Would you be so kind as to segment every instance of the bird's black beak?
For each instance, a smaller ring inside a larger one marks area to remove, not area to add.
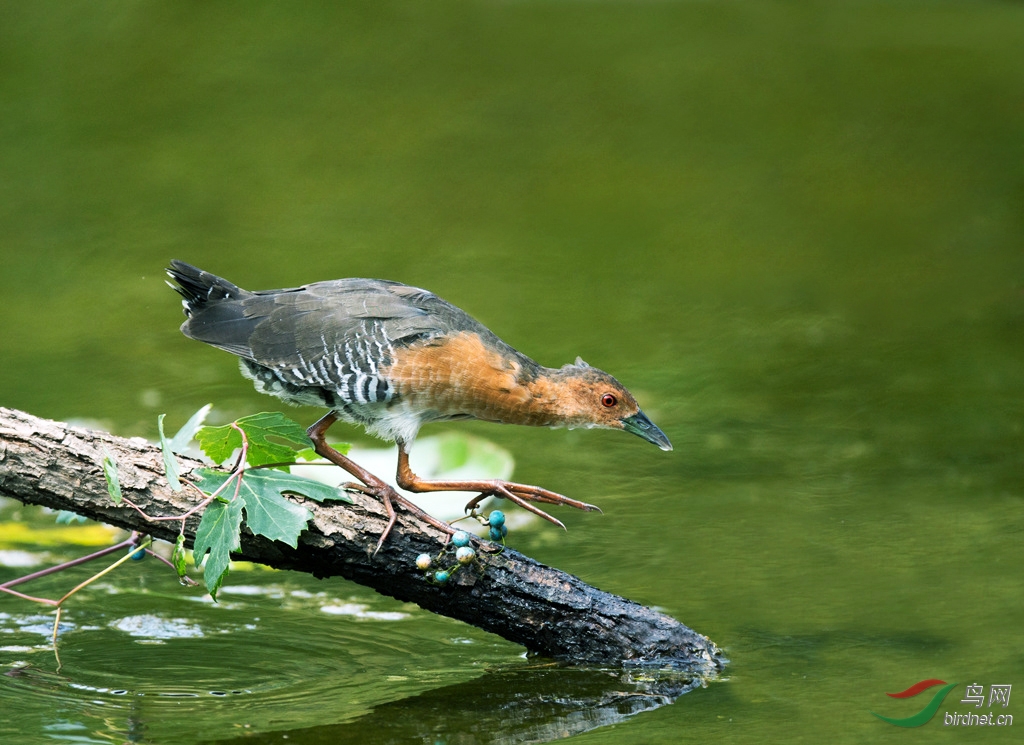
[[[641,410],[635,414],[621,420],[624,430],[640,437],[647,441],[656,445],[661,449],[665,451],[671,451],[673,448],[668,438]]]

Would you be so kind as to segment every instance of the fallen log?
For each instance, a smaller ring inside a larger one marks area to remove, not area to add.
[[[508,548],[498,554],[480,553],[480,571],[460,571],[444,587],[428,582],[415,565],[417,554],[436,554],[444,534],[402,513],[381,551],[372,553],[386,520],[384,509],[375,499],[354,492],[351,503],[319,503],[297,497],[314,515],[295,548],[244,532],[235,558],[324,577],[341,576],[397,599],[470,624],[526,647],[532,653],[575,664],[660,666],[707,678],[718,672],[726,662],[714,643],[671,617],[590,586],[574,576],[545,565]],[[152,517],[183,514],[193,507],[188,491],[174,492],[166,485],[160,448],[140,438],[128,439],[32,416],[24,412],[0,407],[0,495],[25,503],[72,511],[90,519],[174,542],[179,525],[176,521],[152,522],[126,505],[117,505],[110,499],[100,464],[106,452],[117,462],[123,495]],[[181,456],[181,474],[186,479],[204,463]],[[191,548],[199,521],[198,513],[186,522],[186,545]]]

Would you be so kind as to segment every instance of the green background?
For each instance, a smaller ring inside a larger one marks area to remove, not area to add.
[[[474,423],[436,427],[487,437],[516,456],[516,477],[601,505],[605,515],[559,512],[570,532],[538,524],[513,533],[511,545],[603,588],[661,608],[719,643],[732,661],[723,678],[656,711],[575,737],[576,742],[1013,742],[1014,728],[951,731],[940,723],[969,683],[1020,685],[1004,712],[1024,716],[1024,514],[1024,7],[1014,2],[593,2],[157,3],[151,2],[0,2],[0,404],[55,419],[91,422],[120,434],[153,437],[162,411],[171,431],[209,400],[220,420],[279,406],[243,382],[231,357],[182,338],[179,299],[163,285],[162,267],[179,257],[255,290],[347,276],[385,277],[428,288],[467,310],[520,350],[553,367],[580,356],[623,380],[676,447],[669,454],[619,432],[534,430]],[[210,606],[152,562],[127,570],[69,608],[59,677],[44,642],[49,617],[15,598],[0,599],[0,667],[31,663],[33,675],[0,678],[4,742],[201,742],[258,733],[291,733],[291,742],[326,742],[314,727],[339,724],[336,740],[378,741],[372,711],[417,717],[414,696],[452,684],[509,685],[499,674],[528,665],[517,646],[342,582],[258,571],[232,574],[221,606]],[[911,716],[927,702],[885,697],[932,676],[961,684],[924,728],[903,731],[870,715]],[[49,528],[53,518],[6,504],[0,547],[63,560],[86,549],[19,535],[12,524]],[[501,741],[515,731],[473,726],[458,688],[444,742]],[[149,617],[172,638],[124,632],[125,618]],[[566,672],[552,684],[572,694],[575,679]],[[318,412],[292,409],[289,414],[309,424]]]

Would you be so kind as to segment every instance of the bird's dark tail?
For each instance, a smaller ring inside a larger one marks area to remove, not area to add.
[[[242,289],[222,278],[197,268],[179,260],[172,260],[166,274],[178,284],[166,283],[184,298],[183,304],[186,316],[192,317],[193,313],[204,308],[208,305],[221,300],[236,299],[249,295],[248,291]]]

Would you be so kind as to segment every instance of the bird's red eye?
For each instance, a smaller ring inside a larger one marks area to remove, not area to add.
[[[609,408],[614,406],[617,404],[617,400],[616,396],[610,393],[606,393],[601,397],[601,401],[602,405]]]

